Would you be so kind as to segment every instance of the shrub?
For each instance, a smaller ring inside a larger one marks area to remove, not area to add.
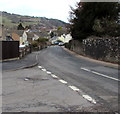
[[[38,46],[38,42],[37,41],[33,41],[35,42],[32,42],[32,47],[34,48]]]
[[[37,41],[37,42],[42,43],[47,42],[49,40],[46,38],[39,38]]]

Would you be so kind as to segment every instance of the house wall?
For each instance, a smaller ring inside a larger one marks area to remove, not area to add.
[[[20,45],[24,44],[23,43],[23,37],[20,37]]]
[[[32,40],[36,40],[39,39],[39,36],[35,34],[34,35],[34,36]]]
[[[22,42],[20,43],[25,43],[27,40],[27,35],[25,31],[24,32],[22,36],[22,41],[21,39]]]
[[[0,40],[2,40],[2,27],[0,25]]]
[[[72,41],[72,36],[69,34],[68,33],[65,37],[65,41],[63,42],[68,43],[71,39]]]
[[[64,36],[63,35],[60,37],[58,39],[65,43],[68,43],[71,39],[72,41],[72,36],[69,34],[68,34]]]

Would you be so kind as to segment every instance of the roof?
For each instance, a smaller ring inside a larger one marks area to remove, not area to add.
[[[18,41],[20,41],[20,36],[16,33],[12,33],[12,36],[13,40]]]
[[[41,33],[39,32],[35,32],[33,33],[40,37],[41,35]]]
[[[26,32],[28,40],[30,38],[31,40],[34,36],[34,33],[30,32]]]
[[[55,36],[51,38],[50,41],[54,40],[58,40],[58,38],[59,37]]]
[[[18,34],[21,38],[24,32],[24,30],[15,30],[11,33],[15,33]]]

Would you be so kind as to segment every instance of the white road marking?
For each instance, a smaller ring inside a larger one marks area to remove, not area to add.
[[[46,69],[42,69],[42,71],[46,71]]]
[[[91,102],[95,104],[96,104],[96,102],[93,98],[88,95],[82,95],[82,97]],[[38,66],[38,69],[39,67],[42,71],[46,71],[48,73],[46,74],[51,74],[52,77],[58,79],[58,77],[50,72],[50,71],[45,70],[47,69],[42,68],[42,66]],[[79,92],[80,91],[79,88],[78,88],[74,86],[67,86],[70,88],[75,91]],[[101,74],[93,71],[89,71],[91,70],[84,68],[80,68],[86,71],[94,73],[99,75]],[[67,83],[65,80],[59,79],[59,83],[60,82],[64,84],[68,84]],[[26,78],[23,80],[27,81],[30,79]]]
[[[90,71],[93,73],[101,76],[107,78],[118,81],[120,81],[119,79],[108,76],[94,71]]]
[[[90,72],[90,70],[85,68],[81,67],[81,69],[86,71]]]
[[[67,84],[67,82],[61,79],[59,81],[62,83]]]
[[[93,71],[85,68],[81,67],[81,69],[87,71],[98,75],[103,77],[111,79],[116,81],[120,81],[119,79],[111,77],[111,76],[104,75],[104,74]]]
[[[51,75],[52,77],[57,79],[58,77],[55,75],[53,74]]]
[[[37,67],[41,69],[42,67],[43,66],[39,66]]]
[[[23,80],[27,81],[30,79],[26,78]]]
[[[79,88],[78,88],[74,86],[67,86],[69,87],[73,90],[75,91],[79,91]]]
[[[84,98],[89,101],[95,104],[96,104],[96,103],[95,99],[94,99],[88,95],[82,95],[83,97]]]
[[[47,71],[47,74],[53,74],[51,72]]]

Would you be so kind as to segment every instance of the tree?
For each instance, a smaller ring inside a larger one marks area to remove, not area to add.
[[[80,2],[77,4],[77,8],[75,9],[72,8],[72,11],[70,13],[70,31],[73,38],[81,41],[91,35],[93,35],[99,33],[99,35],[104,35],[106,32],[105,26],[106,20],[110,22],[110,21],[114,21],[116,24],[116,22],[118,18],[118,13],[120,9],[119,8],[119,3],[115,2]]]
[[[24,28],[21,23],[20,23],[17,28],[17,30],[24,30]]]
[[[51,32],[50,35],[51,38],[55,36],[54,32]]]

